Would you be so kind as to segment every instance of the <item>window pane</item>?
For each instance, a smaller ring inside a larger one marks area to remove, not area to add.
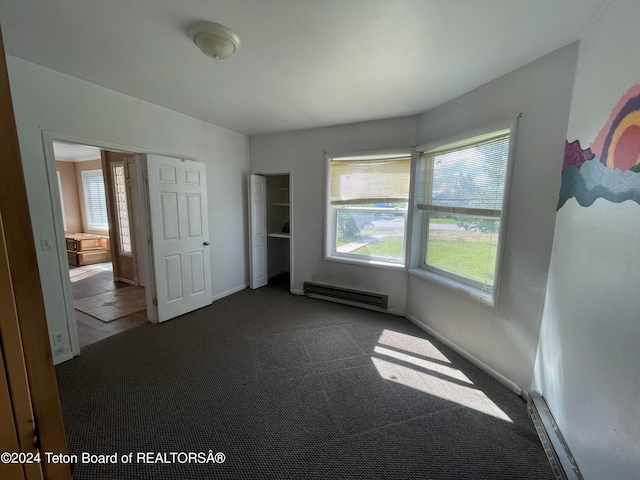
[[[428,220],[427,247],[425,261],[427,265],[476,281],[483,285],[483,290],[491,291],[493,285],[495,268],[500,220],[495,218],[464,216],[429,215]]]
[[[421,202],[426,205],[477,208],[500,210],[502,205],[509,147],[509,140],[508,136],[490,142],[444,153],[425,156],[432,164],[432,181],[431,188],[425,190],[425,197]]]
[[[106,198],[102,171],[98,170],[88,170],[82,172],[82,176],[84,187],[85,200],[88,228],[98,230],[108,230],[109,228],[106,204]]]
[[[411,156],[406,152],[382,153],[330,158],[330,166],[327,179],[329,187],[328,197],[327,233],[327,256],[371,261],[377,260],[383,263],[404,264],[405,253],[404,249],[405,221],[410,188]]]
[[[393,209],[386,211],[380,208],[353,208],[337,209],[336,216],[336,253],[367,257],[374,257],[401,263],[404,258],[405,211],[400,211]],[[401,208],[406,209],[406,204]]]

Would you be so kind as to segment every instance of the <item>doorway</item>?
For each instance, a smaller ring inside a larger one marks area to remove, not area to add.
[[[137,195],[130,195],[133,200],[127,207],[131,220],[129,224],[130,241],[124,242],[118,230],[122,216],[115,217],[116,207],[108,209],[109,250],[113,258],[125,255],[124,245],[128,244],[132,250],[136,272],[135,282],[126,282],[121,268],[116,275],[117,263],[112,262],[113,280],[144,287],[147,321],[154,323],[165,321],[211,304],[212,300],[212,282],[209,249],[209,238],[206,164],[192,159],[147,153],[142,149],[103,142],[98,142],[64,134],[54,134],[42,131],[55,239],[41,238],[42,250],[56,249],[68,332],[71,348],[67,355],[57,357],[59,363],[80,354],[80,343],[71,283],[67,273],[69,261],[64,224],[62,190],[58,183],[54,147],[54,143],[90,146],[121,156],[111,163],[108,155],[101,155],[104,197],[108,200],[118,190],[106,180],[117,169],[127,165],[131,187],[137,186]],[[51,341],[54,352],[62,353],[64,348],[55,349],[58,343],[65,343],[65,332],[53,333]]]
[[[75,314],[79,343],[82,348],[121,332],[138,326],[147,322],[144,288],[132,286],[113,279],[112,263],[103,263],[90,266],[84,270],[78,273],[73,269],[69,271],[75,310]],[[142,289],[133,292],[129,289]]]
[[[266,285],[271,282],[285,288],[290,292],[293,284],[292,276],[293,268],[293,172],[262,173],[249,176],[249,219],[250,241],[250,288],[255,289]]]
[[[79,344],[81,348],[123,331],[147,322],[145,288],[144,257],[141,253],[140,242],[143,238],[135,154],[126,152],[117,152],[86,145],[54,141],[53,147],[60,200],[71,291]]]

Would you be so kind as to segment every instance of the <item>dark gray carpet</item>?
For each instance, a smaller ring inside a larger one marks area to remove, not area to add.
[[[216,302],[211,306],[159,325],[146,324],[83,349],[81,356],[56,367],[69,448],[72,454],[133,454],[133,464],[76,464],[74,479],[237,479],[459,479],[553,479],[543,450],[527,413],[525,402],[403,318],[293,295],[276,283],[256,291],[246,290]],[[225,463],[137,463],[137,453],[207,452],[225,453]]]

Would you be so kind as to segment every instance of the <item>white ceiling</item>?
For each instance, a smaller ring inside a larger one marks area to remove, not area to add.
[[[54,152],[56,160],[65,160],[73,162],[79,162],[91,160],[101,159],[100,149],[95,147],[55,142],[53,144]]]
[[[355,122],[424,112],[578,39],[607,0],[127,0],[0,0],[0,14],[6,53],[244,134],[257,134]],[[209,20],[227,25],[241,37],[242,46],[234,56],[220,62],[208,58],[195,46],[185,32],[189,23],[195,20]]]

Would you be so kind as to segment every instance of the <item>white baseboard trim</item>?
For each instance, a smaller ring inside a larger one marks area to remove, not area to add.
[[[139,284],[134,281],[127,279],[118,277],[114,277],[114,281],[117,281],[129,284],[134,286],[138,286]]]
[[[62,363],[72,359],[75,356],[73,352],[69,352],[63,355],[57,356],[53,358],[53,362],[54,366]],[[51,347],[52,349],[53,351],[53,347]],[[79,354],[80,353],[76,354],[79,355]]]
[[[420,321],[415,317],[405,312],[404,316],[417,326],[425,331],[456,352],[468,361],[476,366],[499,382],[507,388],[523,398],[528,399],[529,393],[507,378],[455,343]]]
[[[239,286],[226,291],[216,295],[212,296],[212,302],[243,290],[249,287],[249,283],[246,283]]]
[[[295,289],[291,289],[291,293],[297,295],[304,295],[304,291],[303,290]]]

